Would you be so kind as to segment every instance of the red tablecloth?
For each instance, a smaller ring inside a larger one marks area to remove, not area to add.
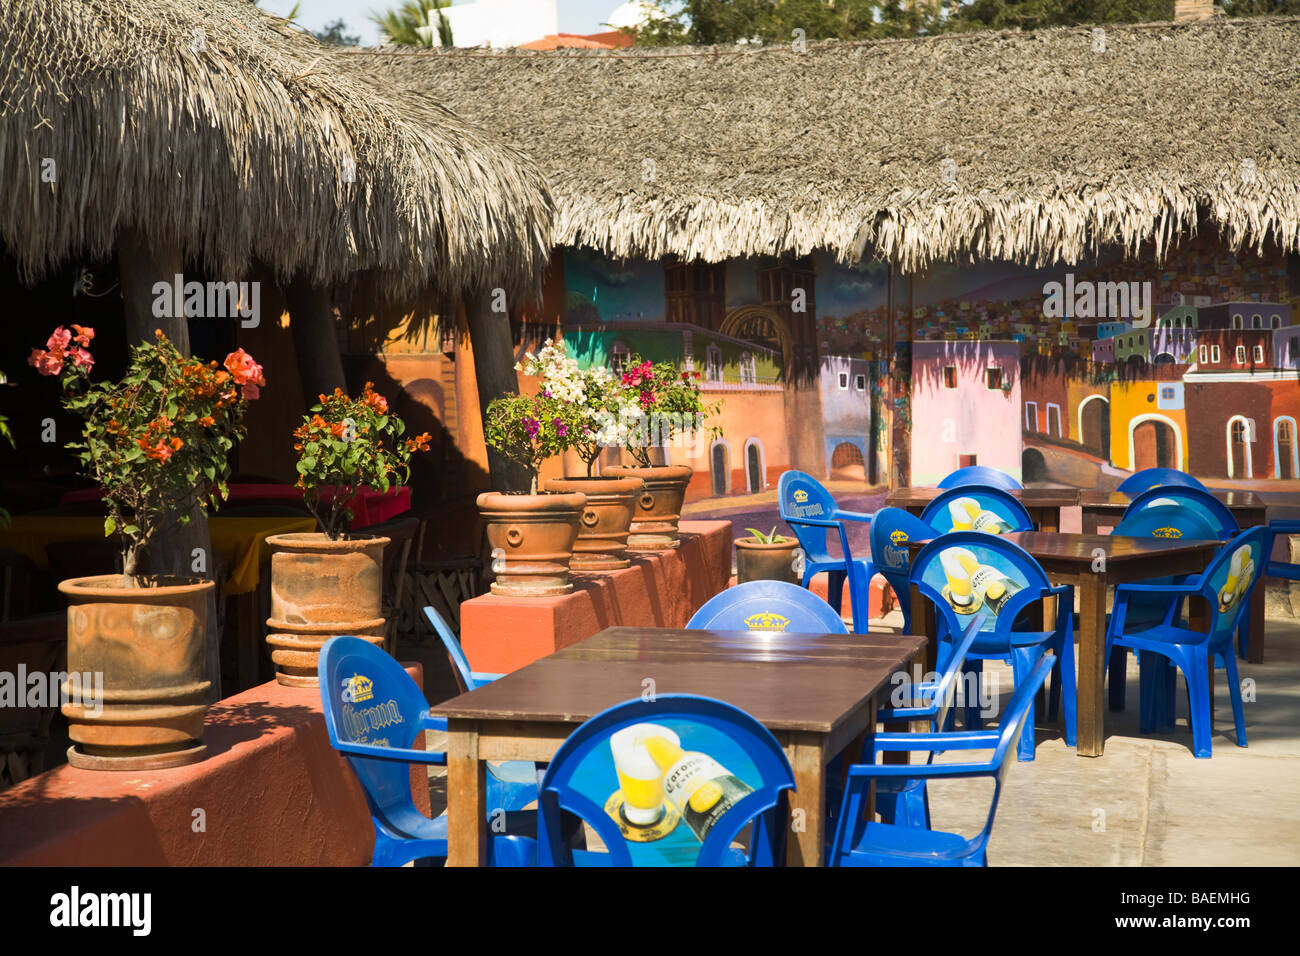
[[[353,520],[350,527],[354,529],[380,523],[410,510],[410,487],[405,486],[384,492],[363,487],[346,505],[353,512]],[[225,504],[230,505],[280,501],[298,503],[302,501],[302,491],[289,484],[231,484]],[[103,489],[83,489],[64,494],[60,499],[60,506],[64,505],[95,500],[103,496]]]

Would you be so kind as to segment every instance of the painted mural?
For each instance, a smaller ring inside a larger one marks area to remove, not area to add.
[[[1112,486],[1128,472],[1151,466],[1177,467],[1203,478],[1252,484],[1300,480],[1300,328],[1292,325],[1291,302],[1296,280],[1280,252],[1230,252],[1212,235],[1185,241],[1156,266],[1153,248],[1127,256],[1113,249],[1077,265],[1034,268],[1007,263],[941,264],[909,277],[873,260],[847,267],[820,253],[801,259],[746,259],[717,264],[607,260],[588,250],[564,250],[565,336],[580,361],[617,365],[632,353],[702,371],[706,388],[724,403],[720,434],[696,468],[693,497],[750,494],[772,489],[782,471],[793,468],[848,485],[932,484],[959,466],[986,463],[1024,480],[1090,487]]]

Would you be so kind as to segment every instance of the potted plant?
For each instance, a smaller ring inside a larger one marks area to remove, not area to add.
[[[594,475],[594,464],[605,447],[620,446],[619,415],[628,413],[626,392],[612,372],[603,365],[581,370],[576,361],[567,356],[564,342],[547,340],[538,354],[526,353],[527,362],[515,367],[529,375],[539,377],[540,395],[567,403],[578,412],[577,421],[565,428],[567,444],[585,465],[585,476],[548,480],[545,491],[562,494],[583,493],[586,498],[570,565],[573,571],[602,571],[628,567],[630,562],[624,555],[638,497],[645,488],[641,477]]]
[[[266,621],[277,683],[299,687],[318,687],[317,668],[320,648],[331,636],[354,635],[382,647],[386,621],[382,614],[383,550],[390,540],[384,536],[347,533],[353,515],[347,503],[367,488],[384,492],[402,485],[409,475],[409,459],[415,451],[428,451],[429,434],[403,439],[404,423],[389,411],[387,401],[366,381],[361,397],[350,397],[337,387],[331,395],[322,394],[294,433],[299,485],[320,532],[271,535],[271,617]]]
[[[778,580],[797,584],[801,583],[801,576],[796,570],[798,543],[797,539],[778,534],[775,525],[767,535],[755,528],[745,528],[752,536],[736,539],[737,583],[757,580]]]
[[[624,446],[636,462],[634,466],[614,466],[606,469],[606,474],[642,478],[646,488],[638,499],[636,514],[627,543],[630,550],[663,550],[678,547],[678,524],[687,486],[694,470],[688,465],[652,465],[650,453],[652,447],[669,445],[673,440],[701,429],[706,418],[717,411],[719,405],[705,406],[701,397],[698,372],[680,371],[671,363],[654,363],[633,355],[620,383],[630,398],[635,417],[633,421],[620,421]]]
[[[93,330],[61,327],[28,360],[42,375],[61,375],[65,408],[84,420],[81,441],[66,446],[76,452],[85,475],[104,487],[105,535],[121,535],[124,573],[65,580],[58,587],[69,601],[67,656],[69,674],[103,674],[101,700],[71,699],[61,708],[70,723],[69,763],[85,769],[140,770],[179,766],[202,758],[207,690],[204,645],[208,598],[215,585],[211,580],[149,573],[144,566],[150,547],[226,493],[230,451],[244,434],[242,419],[247,404],[265,383],[261,368],[242,348],[227,356],[222,367],[185,356],[158,330],[155,342],[133,346],[126,375],[116,383],[91,383]]]
[[[489,403],[485,418],[485,442],[522,467],[531,475],[528,494],[488,492],[479,495],[476,501],[485,523],[495,579],[490,587],[494,594],[517,596],[548,596],[566,593],[573,588],[568,579],[573,551],[587,499],[583,493],[538,493],[538,473],[543,461],[566,450],[584,421],[580,407],[544,390],[536,396],[514,395],[500,397]]]

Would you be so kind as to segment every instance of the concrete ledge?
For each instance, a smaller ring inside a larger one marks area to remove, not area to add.
[[[271,681],[213,705],[205,724],[206,759],[189,767],[135,773],[86,771],[63,765],[0,792],[0,865],[78,866],[185,865],[220,866],[282,865],[356,866],[369,864],[375,836],[362,789],[344,760],[329,746],[318,690],[283,687]],[[429,814],[427,767],[412,765],[412,783],[416,807]],[[405,666],[419,684],[423,676],[419,664]],[[197,810],[202,810],[206,831],[196,832]]]
[[[508,673],[611,626],[684,627],[693,613],[708,599],[726,588],[732,574],[732,524],[727,521],[680,521],[680,547],[670,551],[628,553],[633,565],[616,571],[572,575],[573,592],[553,598],[514,598],[487,594],[461,604],[461,641],[473,670],[492,673]]]

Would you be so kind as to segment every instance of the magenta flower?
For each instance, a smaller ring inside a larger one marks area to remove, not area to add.
[[[528,434],[530,440],[535,440],[540,431],[540,422],[536,419],[529,417],[523,418],[523,423]]]
[[[567,436],[567,426],[561,419],[557,418],[552,421],[556,428],[557,436],[562,438]]]

